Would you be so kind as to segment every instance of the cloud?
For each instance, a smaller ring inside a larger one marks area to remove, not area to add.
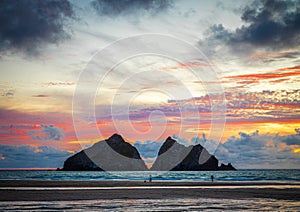
[[[37,148],[25,145],[21,146],[14,146],[4,145],[0,144],[0,153],[1,157],[0,164],[0,168],[53,168],[62,167],[64,160],[71,155],[71,154],[66,151],[54,148],[47,146],[41,146]]]
[[[38,95],[32,95],[32,97],[41,98],[45,98],[50,96],[48,95],[40,94]]]
[[[227,110],[226,117],[227,115],[227,123],[232,122],[240,122],[243,120],[251,121],[253,122],[261,120],[275,122],[277,121],[290,123],[298,120],[300,115],[298,110],[299,106],[299,90],[292,90],[270,91],[266,90],[261,92],[226,92],[225,95],[227,102],[226,106]],[[237,116],[239,119],[237,120],[232,117]]]
[[[296,134],[286,136],[282,136],[280,140],[288,145],[296,145],[300,146],[300,134],[299,130],[300,132],[299,128],[296,128],[295,130]]]
[[[265,134],[260,135],[258,131],[254,131],[256,132],[249,134],[242,132],[238,133],[240,137],[231,136],[225,143],[219,145],[218,149],[215,153],[216,157],[222,161],[226,162],[230,162],[239,168],[299,168],[300,160],[300,154],[294,151],[300,147],[300,134],[295,134],[284,136],[277,135]]]
[[[264,62],[268,62],[279,61],[283,59],[293,59],[299,57],[300,53],[300,52],[287,52],[273,53],[261,52],[257,52],[250,56],[250,59],[254,61],[256,60],[260,60]]]
[[[226,112],[227,122],[234,122],[238,123],[244,120],[249,121],[260,120],[269,121],[273,121],[277,120],[281,122],[291,122],[299,119],[300,115],[298,110],[300,102],[299,99],[300,98],[299,89],[291,90],[293,89],[274,91],[264,90],[260,92],[255,92],[243,91],[243,92],[232,90],[232,91],[224,93],[226,101]],[[171,111],[175,112],[174,108],[178,105],[172,105],[173,102],[177,102],[177,104],[184,105],[183,111],[191,112],[191,115],[195,115],[199,114],[202,123],[206,121],[210,122],[212,113],[211,108],[211,101],[215,99],[213,95],[209,96],[205,96],[197,97],[191,99],[177,100],[169,100],[168,104],[165,105],[166,109],[162,106],[156,109],[164,112],[166,117],[179,116],[190,118],[187,113],[172,113],[168,114],[167,111]],[[227,81],[247,88],[246,86],[256,83],[264,82],[268,80],[272,80],[281,79],[281,77],[285,77],[298,75],[300,73],[296,71],[290,72],[286,72],[259,74],[238,75],[226,78]],[[194,102],[194,105],[185,104],[183,103]],[[194,124],[197,120],[196,118],[191,120]],[[240,118],[238,120],[234,117]]]
[[[15,90],[9,89],[11,90],[9,90],[2,95],[3,96],[9,97],[13,97],[15,93]]]
[[[262,80],[275,80],[279,79],[286,78],[290,79],[291,77],[298,76],[300,75],[300,71],[299,73],[300,67],[298,66],[293,66],[295,67],[290,67],[278,69],[271,72],[263,73],[250,74],[246,74],[231,76],[227,76],[222,79],[227,79],[232,80],[240,84],[249,84],[258,83]],[[291,70],[289,71],[287,73],[287,70]]]
[[[159,105],[150,107],[142,105],[131,107],[128,114],[120,106],[118,113],[112,114],[108,105],[97,106],[97,123],[103,132],[112,132],[116,130],[115,125],[117,123],[125,129],[127,121],[130,121],[133,127],[144,134],[146,131],[151,129],[151,125],[156,127],[158,126],[167,127],[164,131],[166,136],[177,134],[182,130],[190,133],[193,127],[193,133],[197,133],[201,128],[201,132],[206,132],[205,130],[210,129],[212,121],[215,123],[222,123],[223,119],[214,119],[213,115],[211,102],[217,98],[213,95],[202,96],[180,100],[170,100]],[[226,122],[230,125],[239,125],[242,123],[247,125],[256,124],[264,125],[265,124],[277,124],[288,125],[297,123],[300,117],[299,105],[300,103],[300,89],[283,89],[274,91],[264,90],[260,92],[254,91],[253,92],[245,90],[242,92],[236,89],[232,89],[224,93],[226,101],[226,111],[223,112],[226,117]],[[288,77],[292,73],[296,72],[296,67],[287,67],[281,71],[277,70],[278,73],[273,72],[261,74],[238,75],[231,77],[227,77],[227,81],[244,87],[252,85],[255,83],[261,83],[268,82]],[[136,141],[142,138],[135,137],[137,132],[125,130],[123,131],[133,136]],[[155,117],[150,114],[155,111],[160,111],[164,116],[163,120],[160,116]],[[194,143],[183,139],[182,143],[188,145]],[[285,71],[283,70],[295,70],[293,71]],[[149,137],[147,139],[155,139]],[[166,123],[161,121],[166,120]],[[92,120],[85,120],[90,122]]]
[[[16,92],[16,89],[14,87],[10,86],[7,84],[1,83],[0,86],[0,96],[1,96],[9,98],[15,97],[14,96]]]
[[[154,15],[161,12],[166,10],[172,6],[173,5],[173,1],[169,0],[163,0],[165,1],[157,0],[104,0],[94,0],[91,5],[95,8],[99,15],[111,17],[113,17],[125,15],[140,15],[147,14]]]
[[[32,139],[34,140],[49,141],[55,141],[53,140],[59,141],[64,137],[62,129],[55,127],[53,126],[55,125],[48,125],[50,126],[45,125],[41,125],[42,130],[35,130],[29,131],[29,135],[30,134]]]
[[[161,70],[168,71],[172,71],[176,70],[175,71],[186,68],[195,67],[210,67],[214,65],[210,64],[209,64],[205,62],[201,62],[197,61],[196,62],[180,63],[177,65],[176,66],[162,67]]]
[[[248,52],[254,48],[265,48],[271,50],[277,50],[293,48],[297,48],[300,44],[300,2],[298,1],[263,0],[261,1],[255,1],[250,5],[246,6],[243,11],[241,18],[245,23],[244,25],[238,28],[233,31],[225,28],[222,24],[213,25],[207,32],[206,38],[200,42],[201,45],[216,46],[224,45],[232,49],[236,52]]]
[[[177,142],[186,146],[189,146],[190,144],[190,142],[186,139],[181,137],[176,134],[173,134],[172,137],[174,139],[177,141],[179,141]]]
[[[73,82],[47,82],[49,83],[44,83],[44,85],[46,85],[50,87],[51,86],[72,86],[76,84]]]
[[[134,145],[134,147],[136,147],[142,157],[146,159],[149,158],[156,158],[159,150],[163,142],[161,141],[159,142],[147,140],[143,142],[136,141]]]
[[[8,50],[13,52],[22,51],[28,54],[36,54],[43,44],[52,43],[58,43],[58,41],[68,38],[70,34],[65,24],[67,20],[73,19],[75,16],[71,3],[67,0],[45,0],[41,1],[31,0],[17,0],[13,1],[7,0],[2,0],[0,3],[0,23],[1,27],[0,32],[0,51]]]

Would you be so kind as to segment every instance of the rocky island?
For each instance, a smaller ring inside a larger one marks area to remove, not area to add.
[[[229,163],[228,165],[222,164],[218,167],[219,161],[215,156],[209,154],[207,150],[199,144],[186,147],[170,137],[168,137],[159,150],[158,155],[151,169],[151,170],[156,171],[162,170],[181,171],[197,171],[220,170],[237,170]]]
[[[152,167],[148,169],[141,157],[137,149],[129,143],[124,140],[121,135],[115,134],[105,140],[95,143],[93,146],[79,152],[68,158],[64,163],[62,170],[67,171],[141,171],[145,171],[149,170],[154,171],[194,171],[217,170],[236,170],[230,163],[228,165],[222,164],[219,167],[219,160],[214,156],[209,154],[205,148],[199,144],[186,147],[170,137],[167,138],[160,148],[156,159]]]
[[[65,162],[62,170],[69,171],[104,171],[102,170],[111,171],[144,171],[149,170],[141,158],[139,153],[136,148],[129,143],[124,140],[119,134],[115,134],[105,140],[95,143],[93,146],[81,151],[78,153],[68,158]]]

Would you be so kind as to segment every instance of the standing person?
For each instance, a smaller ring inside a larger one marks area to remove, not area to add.
[[[149,178],[149,182],[152,182],[152,176],[150,174]]]
[[[211,180],[213,183],[214,179],[214,176],[212,174],[211,176]]]

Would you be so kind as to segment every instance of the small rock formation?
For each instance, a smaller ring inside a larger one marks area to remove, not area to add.
[[[93,146],[82,151],[70,157],[64,162],[64,166],[62,170],[69,171],[101,171],[105,170],[108,171],[143,171],[148,170],[144,162],[141,158],[139,153],[136,148],[129,143],[125,142],[123,138],[119,134],[114,134],[109,138],[103,141],[97,142]]]
[[[228,165],[226,165],[222,163],[220,167],[219,166],[219,170],[236,170],[232,165],[231,163],[228,163]]]
[[[184,171],[221,170],[236,170],[231,164],[218,166],[218,161],[215,156],[209,154],[208,151],[199,144],[194,146],[185,147],[185,146],[180,144],[175,140],[170,137],[168,137],[161,147],[158,153],[158,156],[153,165],[151,169],[156,171],[161,170]]]

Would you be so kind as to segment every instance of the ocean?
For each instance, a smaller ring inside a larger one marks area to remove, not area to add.
[[[148,180],[151,174],[153,181],[157,180],[162,181],[166,180],[169,181],[209,181],[211,180],[210,176],[213,175],[215,181],[286,181],[300,181],[300,169],[278,169],[274,170],[264,169],[266,170],[258,169],[246,169],[248,170],[226,171],[184,171],[168,172],[164,171],[162,172],[158,171],[136,172],[112,172],[90,171],[48,171],[26,170],[0,170],[0,180],[134,180],[141,181]]]
[[[75,200],[65,201],[0,201],[0,211],[94,211],[300,211],[300,202],[295,200],[283,200],[268,198],[242,198],[238,199],[226,198],[187,197],[183,194],[182,198],[161,198],[133,199],[129,198],[117,199]],[[212,171],[190,172],[119,172],[63,171],[11,170],[0,170],[0,180],[43,180],[47,181],[66,180],[113,180],[120,181],[125,180],[140,181],[149,180],[150,174],[153,181],[211,181],[210,175],[214,175],[214,180],[220,182],[252,182],[300,182],[300,170],[295,169],[285,170],[249,170],[227,171]],[[85,188],[89,190],[94,188]]]

